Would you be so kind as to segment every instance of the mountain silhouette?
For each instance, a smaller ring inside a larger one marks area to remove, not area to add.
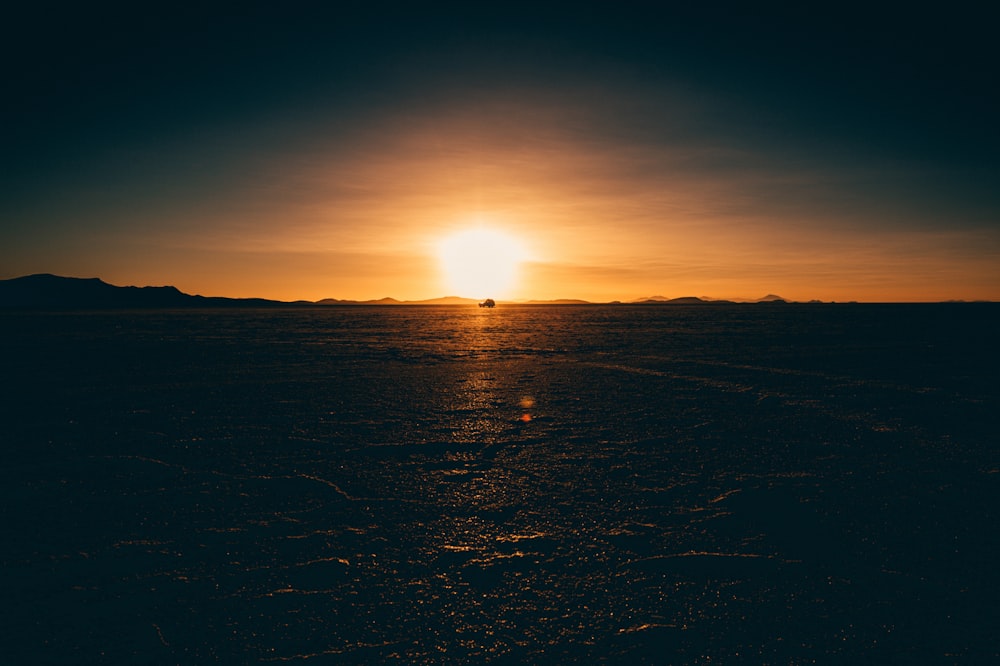
[[[686,305],[711,305],[732,304],[732,301],[717,299],[708,299],[691,296],[667,299],[662,297],[657,297],[631,302],[634,304]]]
[[[316,305],[473,305],[479,302],[475,299],[465,298],[454,296],[443,297],[412,301],[408,300],[404,301],[389,297],[373,300],[364,300],[364,301],[327,298],[315,302]]]
[[[0,281],[0,308],[6,309],[67,310],[145,308],[300,307],[311,306],[362,305],[475,305],[479,300],[453,296],[420,300],[400,300],[389,297],[373,300],[345,300],[330,298],[314,301],[299,300],[293,302],[256,298],[207,297],[187,294],[172,286],[121,287],[109,284],[98,278],[76,278],[45,274],[37,274]],[[709,305],[740,303],[786,303],[784,299],[773,294],[768,295],[755,301],[729,300],[690,296],[669,299],[659,295],[629,302],[633,304],[690,305],[704,304]],[[528,300],[520,304],[556,304],[579,305],[591,303],[579,299]]]
[[[265,299],[237,299],[195,296],[184,293],[172,286],[153,287],[115,286],[96,278],[72,278],[46,274],[39,274],[0,281],[0,308],[42,309],[160,308],[249,306],[260,307],[291,304]]]

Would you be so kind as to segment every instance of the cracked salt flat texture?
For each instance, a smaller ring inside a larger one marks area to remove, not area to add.
[[[360,308],[248,311],[1,314],[4,374],[2,503],[3,653],[13,663],[462,663],[466,662],[757,663],[976,661],[999,655],[995,613],[997,532],[998,308],[973,305],[858,306]]]

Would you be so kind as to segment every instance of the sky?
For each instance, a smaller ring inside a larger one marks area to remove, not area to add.
[[[35,273],[100,278],[117,285],[173,285],[190,294],[289,300],[462,297],[609,301],[688,296],[878,301],[1000,300],[1000,59],[986,11],[953,3],[923,12],[912,6],[730,8],[726,3],[672,10],[663,3],[404,4],[336,2],[314,7],[280,2],[226,10],[192,4],[34,4],[8,13],[0,42],[6,102],[0,108],[0,280]],[[472,228],[499,233],[519,247],[517,277],[490,294],[451,275],[440,259],[442,242]]]

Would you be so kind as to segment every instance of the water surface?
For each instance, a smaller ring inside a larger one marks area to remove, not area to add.
[[[869,305],[404,307],[0,314],[3,373],[2,563],[4,652],[13,663],[393,663],[536,662],[683,663],[975,662],[1000,655],[996,626],[998,519],[999,309],[991,304]]]

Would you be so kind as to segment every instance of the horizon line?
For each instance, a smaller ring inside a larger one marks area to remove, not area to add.
[[[184,292],[172,285],[114,285],[98,277],[83,278],[59,275],[51,273],[32,274],[0,279],[0,284],[35,279],[52,279],[83,282],[95,282],[114,289],[162,290],[172,290],[181,295],[198,299],[234,301],[254,301],[276,305],[333,307],[354,305],[383,306],[403,305],[412,306],[428,305],[433,306],[453,305],[462,306],[479,304],[483,299],[453,295],[413,299],[401,299],[390,296],[366,299],[325,297],[317,300],[300,299],[288,300],[258,297],[209,296]],[[879,304],[996,303],[1000,301],[989,299],[970,299],[952,298],[940,300],[857,300],[787,299],[769,292],[766,296],[756,299],[738,297],[724,298],[688,295],[668,298],[660,295],[626,300],[593,301],[581,298],[565,297],[545,299],[532,298],[524,299],[494,299],[497,305],[634,305],[735,304],[739,305],[776,303],[797,304]]]

